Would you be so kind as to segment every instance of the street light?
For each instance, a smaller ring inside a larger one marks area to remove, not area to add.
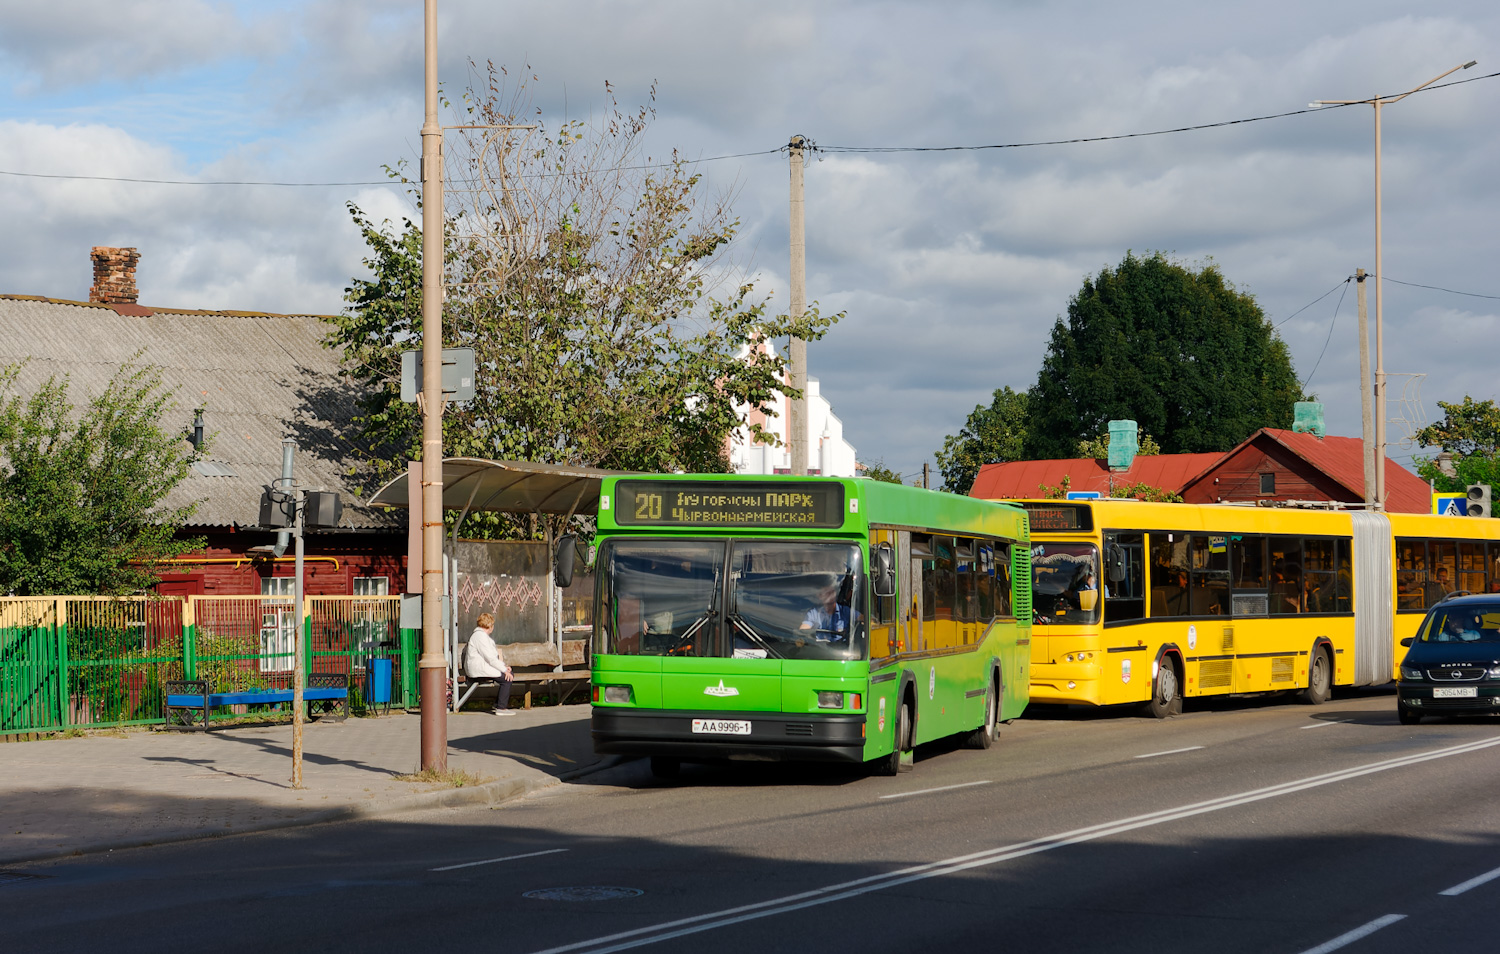
[[[1377,510],[1384,510],[1386,497],[1385,465],[1386,423],[1386,383],[1383,362],[1383,293],[1381,166],[1381,108],[1385,105],[1397,102],[1458,70],[1472,68],[1478,61],[1471,60],[1447,71],[1402,94],[1357,100],[1318,100],[1308,105],[1314,107],[1368,103],[1374,108],[1375,163],[1374,168],[1375,192],[1375,257],[1376,332],[1375,404],[1376,408],[1375,489],[1374,503]]]

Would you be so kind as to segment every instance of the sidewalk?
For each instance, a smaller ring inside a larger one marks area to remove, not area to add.
[[[307,724],[304,733],[303,790],[291,789],[291,725],[217,729],[209,733],[130,730],[122,734],[0,744],[0,865],[87,852],[459,804],[496,804],[613,762],[593,754],[587,704],[514,711],[512,718],[474,712],[448,715],[449,767],[478,775],[481,784],[461,787],[400,781],[394,776],[417,771],[420,759],[420,716],[403,714]]]

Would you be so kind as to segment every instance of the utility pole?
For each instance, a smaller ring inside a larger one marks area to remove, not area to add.
[[[1358,323],[1360,374],[1360,386],[1362,417],[1364,499],[1366,510],[1373,510],[1376,498],[1376,468],[1374,454],[1375,447],[1372,419],[1372,401],[1368,325],[1366,273],[1363,269],[1356,269],[1358,312]]]
[[[790,162],[790,317],[795,321],[805,314],[805,250],[803,180],[805,137],[794,134],[789,142]],[[808,418],[806,341],[793,335],[790,340],[791,387],[800,395],[790,401],[788,428],[791,474],[806,477],[808,465]]]
[[[922,481],[922,486],[925,490],[930,488],[930,470],[929,463],[925,461],[923,462]]]
[[[438,117],[437,0],[424,0],[425,38],[425,117],[421,131],[422,157],[421,161],[423,246],[422,253],[422,335],[423,379],[421,383],[422,441],[422,652],[418,661],[421,717],[421,769],[446,772],[447,726],[446,678],[447,668],[442,627],[443,561],[442,320],[444,280],[442,130]]]

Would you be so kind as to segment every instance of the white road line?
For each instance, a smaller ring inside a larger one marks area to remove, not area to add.
[[[1500,868],[1491,871],[1473,878],[1440,892],[1439,896],[1456,896],[1490,881],[1500,877]]]
[[[1500,746],[1498,738],[1416,753],[1200,802],[1117,820],[1013,845],[994,848],[758,902],[661,923],[546,949],[534,954],[550,954],[586,950],[594,954],[608,954],[710,930],[852,898],[914,882],[961,872],[1155,825],[1222,810],[1437,759],[1460,755]]]
[[[560,848],[477,861],[429,869],[431,871],[437,872],[446,871],[534,857],[569,851],[567,849]]]
[[[1204,746],[1193,746],[1189,747],[1134,756],[1134,758],[1141,759],[1180,753],[1192,751],[1204,748]]]
[[[1320,945],[1302,952],[1302,954],[1327,954],[1363,938],[1385,927],[1404,919],[1407,915],[1397,914],[1389,914],[1368,923]]]
[[[1316,723],[1299,727],[1301,729],[1313,729],[1326,726],[1345,723],[1350,720],[1331,720],[1328,721]]]
[[[879,796],[879,799],[896,799],[969,787],[982,785],[993,784],[988,780],[956,784],[923,790]]]

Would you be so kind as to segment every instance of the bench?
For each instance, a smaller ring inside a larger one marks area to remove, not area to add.
[[[209,692],[206,680],[166,681],[166,725],[167,729],[209,731],[212,709],[238,705],[288,703],[293,701],[293,691],[289,689],[274,689],[219,692]],[[324,710],[336,712],[336,720],[341,722],[348,718],[348,675],[332,673],[314,673],[309,675],[303,694],[304,702],[321,704]]]
[[[498,646],[505,663],[512,668],[513,691],[524,686],[524,708],[531,708],[532,684],[564,684],[565,689],[557,704],[562,704],[575,688],[590,681],[588,639],[564,639],[560,653],[555,645],[548,643],[516,643]],[[454,708],[458,712],[479,686],[496,684],[491,680],[480,677],[472,680],[460,672],[458,685],[466,687]],[[558,666],[566,667],[561,671],[556,670]]]

